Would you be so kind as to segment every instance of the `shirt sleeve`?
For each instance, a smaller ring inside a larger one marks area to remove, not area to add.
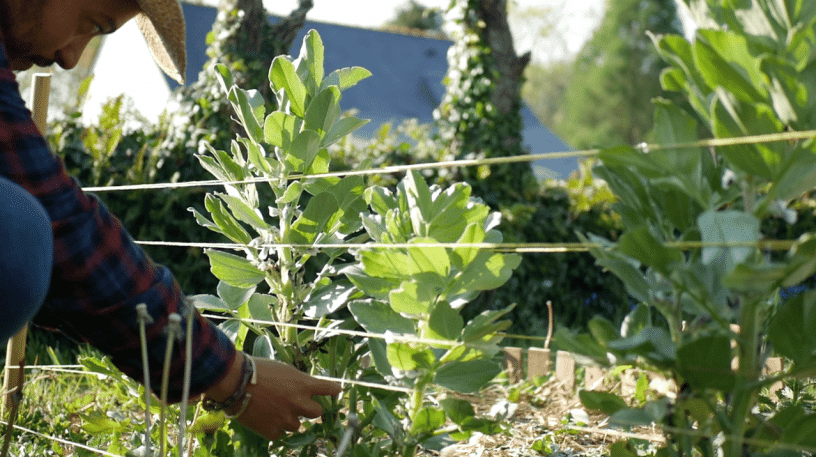
[[[0,175],[20,185],[37,198],[51,218],[54,240],[52,280],[47,298],[35,321],[89,343],[110,356],[113,363],[129,376],[143,383],[140,342],[136,306],[145,302],[154,321],[147,329],[150,375],[153,386],[159,386],[167,338],[165,330],[170,313],[193,312],[193,371],[190,393],[198,395],[222,379],[236,355],[236,349],[230,340],[210,322],[193,309],[185,310],[184,297],[167,267],[155,264],[133,240],[121,224],[95,196],[84,193],[75,179],[68,175],[62,160],[51,152],[33,122],[31,114],[25,106],[5,51],[0,30]],[[175,343],[171,366],[169,400],[179,401],[182,391],[184,356]]]

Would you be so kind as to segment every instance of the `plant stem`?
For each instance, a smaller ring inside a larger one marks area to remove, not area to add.
[[[758,344],[759,338],[757,320],[757,303],[744,299],[747,297],[741,297],[741,306],[739,322],[740,326],[738,350],[738,356],[737,381],[730,416],[732,428],[731,433],[731,439],[726,446],[726,455],[733,457],[742,457],[747,418],[756,401],[756,397],[759,374],[758,365]]]

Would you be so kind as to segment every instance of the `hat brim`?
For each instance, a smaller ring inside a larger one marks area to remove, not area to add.
[[[176,0],[136,0],[142,11],[136,18],[136,22],[146,40],[154,59],[163,71],[179,83],[184,84],[186,71],[186,36],[185,23],[180,3]]]

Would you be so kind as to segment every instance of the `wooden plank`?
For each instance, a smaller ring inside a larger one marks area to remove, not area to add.
[[[522,366],[523,353],[522,348],[516,347],[504,347],[504,368],[511,383],[516,383],[523,379],[523,364]]]

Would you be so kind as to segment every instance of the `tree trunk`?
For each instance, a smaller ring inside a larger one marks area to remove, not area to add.
[[[517,55],[514,47],[512,35],[508,24],[507,5],[507,0],[480,0],[479,18],[485,25],[481,33],[484,40],[491,49],[496,69],[500,76],[495,82],[495,90],[491,98],[494,107],[501,113],[510,113],[519,108],[515,104],[520,98],[521,81],[524,71],[531,59],[530,51],[521,56]]]
[[[242,81],[236,77],[236,82],[240,87],[249,88],[242,84],[252,81],[257,83],[255,88],[269,101],[271,94],[266,76],[273,60],[277,55],[288,54],[299,30],[304,26],[306,14],[313,8],[313,0],[299,0],[298,8],[275,24],[270,24],[266,11],[261,0],[221,0],[218,10],[225,11],[239,10],[243,12],[243,16],[239,18],[232,49],[239,51],[245,60],[256,62],[256,67],[262,75],[247,75],[247,81]]]

